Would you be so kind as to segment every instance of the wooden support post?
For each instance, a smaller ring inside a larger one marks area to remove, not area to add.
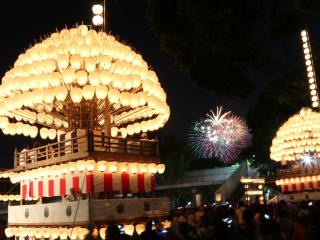
[[[106,114],[105,116],[104,123],[104,128],[105,136],[111,136],[111,121],[110,114]],[[110,106],[109,100],[107,98],[105,101],[105,107],[107,110]]]
[[[14,166],[16,169],[18,162],[18,153],[17,148],[15,148],[14,153]]]

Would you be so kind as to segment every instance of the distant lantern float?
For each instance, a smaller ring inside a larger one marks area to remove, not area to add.
[[[289,161],[304,160],[307,165],[313,158],[320,158],[320,113],[313,111],[309,108],[302,108],[299,113],[294,115],[287,120],[278,130],[275,137],[272,141],[272,145],[270,148],[270,158],[273,160],[283,162]]]
[[[14,65],[5,75],[0,86],[0,127],[4,134],[16,135],[21,134],[35,138],[39,132],[42,139],[56,139],[58,129],[67,132],[80,128],[87,128],[102,131],[108,129],[110,135],[124,138],[144,132],[157,130],[165,125],[170,115],[170,110],[166,102],[166,95],[156,75],[138,53],[134,52],[130,47],[116,40],[113,36],[103,32],[97,32],[82,25],[75,28],[67,29],[52,34],[46,39],[34,45],[19,56]],[[96,16],[102,17],[104,13],[103,6],[98,4],[92,9]],[[92,121],[86,121],[92,114],[97,115]],[[94,20],[99,25],[102,20]]]
[[[192,127],[191,132],[189,135],[189,143],[196,156],[200,158],[216,158],[220,161],[227,163],[234,161],[239,155],[241,151],[250,145],[251,139],[251,135],[245,121],[243,119],[229,111],[224,113],[222,107],[217,107],[216,112],[212,111],[208,114],[207,114],[205,119],[195,123]]]

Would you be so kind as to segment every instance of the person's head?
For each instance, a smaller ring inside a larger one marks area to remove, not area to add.
[[[288,217],[288,207],[286,203],[285,202],[281,202],[278,204],[277,205],[274,210],[275,214],[275,216],[281,218]]]
[[[179,224],[179,231],[181,235],[185,237],[186,235],[187,237],[190,230],[190,225],[188,223],[182,222]]]
[[[238,206],[239,207],[244,207],[245,205],[246,204],[242,201],[239,201]]]
[[[280,227],[275,220],[271,219],[270,220],[266,220],[262,222],[261,230],[260,231],[260,236],[261,234],[262,239],[282,239],[281,235],[281,231]]]
[[[118,225],[114,225],[116,224],[108,226],[107,230],[106,231],[106,235],[105,239],[112,239],[116,240],[120,238],[121,235],[120,230],[118,227]]]
[[[87,228],[90,234],[92,234],[93,233],[95,228],[96,228],[96,225],[93,223],[89,223],[87,226]]]
[[[246,224],[246,225],[250,225],[253,221],[254,215],[254,213],[252,209],[245,209],[243,213],[243,219]]]
[[[153,226],[153,221],[152,220],[148,220],[150,221],[146,222],[145,226],[145,230],[147,231],[151,231]]]

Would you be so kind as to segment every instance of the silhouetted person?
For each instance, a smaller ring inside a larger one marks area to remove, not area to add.
[[[98,235],[100,234],[94,235],[94,231],[96,228],[95,224],[91,223],[89,223],[87,227],[89,232],[85,235],[84,240],[101,240],[100,236]]]
[[[132,237],[126,234],[121,234],[120,229],[119,230],[118,225],[112,225],[108,226],[105,239],[116,240],[131,240],[132,238]]]
[[[145,225],[145,231],[141,233],[140,238],[142,240],[155,240],[162,239],[162,237],[161,236],[157,234],[155,230],[152,230],[153,222],[154,221],[148,221]]]

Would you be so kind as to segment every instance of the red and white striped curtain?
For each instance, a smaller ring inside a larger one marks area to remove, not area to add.
[[[118,173],[105,173],[95,172],[93,173],[85,173],[77,175],[70,174],[60,177],[45,179],[38,179],[21,182],[21,193],[22,199],[25,199],[37,197],[41,197],[64,196],[69,194],[71,188],[72,188],[83,193],[104,192],[136,193],[150,192],[154,191],[154,175],[150,174],[140,174]]]
[[[320,189],[320,180],[316,180],[318,181],[313,181],[297,183],[290,183],[282,185],[281,186],[281,191],[284,192],[289,192],[302,191],[307,190]]]

